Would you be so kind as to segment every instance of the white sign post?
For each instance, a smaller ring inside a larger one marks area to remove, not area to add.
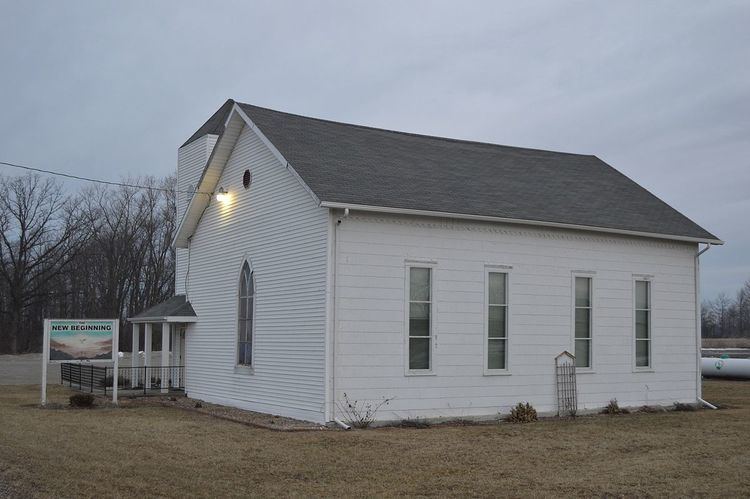
[[[44,320],[44,335],[43,344],[42,367],[41,402],[42,407],[46,405],[47,397],[47,374],[49,359],[49,331],[50,321],[47,319]]]
[[[119,320],[114,320],[113,337],[113,356],[114,360],[113,373],[113,396],[112,401],[114,405],[118,404],[119,368]]]
[[[113,404],[117,404],[119,370],[119,357],[118,353],[119,339],[119,320],[115,319],[44,319],[44,333],[42,367],[41,404],[46,406],[47,398],[47,381],[48,363],[53,362],[57,363],[70,361],[103,362],[113,361],[114,365],[113,380]]]

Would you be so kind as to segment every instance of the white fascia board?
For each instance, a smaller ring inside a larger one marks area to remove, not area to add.
[[[196,189],[196,194],[192,196],[191,200],[182,217],[173,241],[173,246],[177,248],[187,248],[188,241],[193,234],[205,210],[208,206],[225,166],[230,157],[244,124],[243,119],[236,113],[232,112],[227,119],[224,132],[219,136],[205,167]]]
[[[262,131],[252,120],[236,102],[232,110],[236,112],[242,117],[245,122],[256,134],[264,145],[269,148],[273,155],[281,162],[312,198],[316,205],[320,205],[320,201],[316,194],[310,188],[287,160],[273,144],[263,133]]]
[[[218,139],[205,168],[196,190],[213,193],[242,130],[240,124],[248,126],[258,137],[262,142],[300,184],[311,197],[316,204],[320,206],[320,200],[278,150],[247,115],[236,102],[225,123],[224,133]],[[194,232],[203,214],[211,199],[211,195],[195,193],[185,211],[179,225],[172,245],[177,248],[187,248],[188,241]]]
[[[611,228],[532,220],[528,220],[478,215],[410,209],[355,204],[323,201],[319,205],[331,209],[347,209],[381,213],[411,215],[495,222],[576,230],[606,233],[678,241],[716,245],[723,245],[724,241],[717,239],[706,239],[690,237]]]
[[[135,324],[146,323],[194,323],[198,321],[198,318],[195,316],[163,316],[159,317],[146,317],[128,318],[127,321]]]

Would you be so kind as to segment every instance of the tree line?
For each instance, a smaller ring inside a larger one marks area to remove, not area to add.
[[[707,338],[750,338],[750,278],[736,293],[733,298],[724,293],[720,293],[716,299],[704,301],[702,305],[701,315],[702,337]]]
[[[84,187],[75,192],[66,191],[59,182],[33,174],[15,177],[0,177],[0,353],[41,352],[43,318],[119,318],[123,332],[126,318],[168,298],[174,294],[174,252],[171,245],[176,227],[175,178],[158,179],[153,177],[130,179],[127,183],[150,187],[146,188],[96,185]],[[128,348],[131,340],[129,333],[120,335],[120,350]]]

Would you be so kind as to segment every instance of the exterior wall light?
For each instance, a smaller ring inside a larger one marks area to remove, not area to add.
[[[225,191],[223,187],[220,187],[216,195],[217,202],[218,201],[223,203],[227,203],[229,200],[229,195],[227,191]]]

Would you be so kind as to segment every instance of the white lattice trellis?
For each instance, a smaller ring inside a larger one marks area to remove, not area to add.
[[[577,392],[576,377],[575,356],[568,352],[564,351],[555,357],[556,375],[556,381],[558,404],[558,416],[574,416],[577,411]]]

